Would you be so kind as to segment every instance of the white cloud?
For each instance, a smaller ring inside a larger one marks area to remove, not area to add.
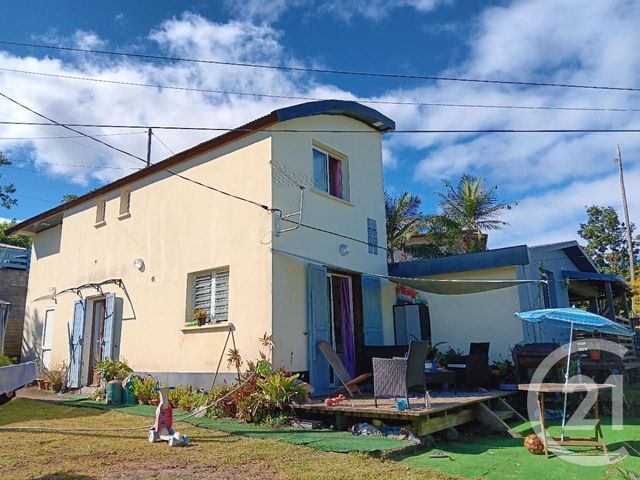
[[[370,20],[380,20],[387,17],[394,9],[405,7],[412,8],[421,13],[427,13],[443,5],[451,5],[454,0],[398,0],[394,1],[382,0],[343,0],[339,2],[328,1],[319,3],[316,10],[321,13],[330,13],[343,20],[349,22],[355,17],[363,17]]]
[[[585,182],[574,182],[562,188],[541,194],[533,193],[524,197],[519,204],[507,213],[505,220],[509,222],[509,227],[502,231],[490,233],[490,243],[492,248],[516,244],[525,244],[532,245],[578,239],[577,231],[580,223],[586,221],[586,207],[592,205],[612,206],[616,208],[622,221],[622,202],[617,171],[604,177]],[[640,212],[640,197],[632,186],[640,184],[640,167],[625,171],[625,182],[627,187],[629,207],[630,211]]]
[[[509,201],[522,201],[509,215],[510,228],[491,234],[491,246],[574,238],[586,203],[619,204],[613,158],[616,143],[621,143],[628,171],[627,190],[634,222],[640,226],[640,200],[637,187],[640,176],[640,139],[637,134],[547,134],[435,135],[390,135],[383,144],[383,158],[387,169],[401,163],[409,171],[408,152],[422,158],[402,185],[387,185],[398,190],[415,189],[412,180],[421,186],[426,200],[444,177],[454,181],[463,172],[476,173],[499,185]],[[640,44],[640,30],[636,28],[640,2],[628,0],[602,2],[523,0],[488,9],[469,25],[469,56],[441,74],[451,76],[634,86],[640,76],[640,57],[635,54],[635,46]],[[60,121],[73,122],[234,126],[296,101],[132,87],[20,75],[0,72],[0,90]],[[24,57],[0,51],[0,65],[9,68],[140,82],[191,86],[201,88],[329,98],[354,98],[352,93],[307,75],[282,71],[187,63],[138,62],[133,59],[75,55],[63,59]],[[240,62],[309,65],[289,55],[283,45],[283,33],[269,25],[290,8],[309,9],[308,0],[278,1],[274,3],[247,2],[243,16],[237,10],[236,20],[218,24],[190,12],[163,22],[147,36],[158,51],[180,56]],[[379,105],[379,111],[394,119],[400,129],[574,128],[638,128],[638,114],[572,111],[448,108]],[[448,82],[411,82],[377,96],[374,100],[487,104],[604,107],[639,107],[636,94],[626,92],[506,86]],[[82,138],[63,141],[1,141],[0,148],[10,153],[27,149],[37,165],[49,172],[84,184],[90,179],[107,182],[129,171],[112,169],[137,167],[139,163]],[[378,19],[391,13],[392,2],[344,2],[344,15]],[[160,131],[161,139],[176,151],[211,137],[211,133]],[[105,45],[105,41],[94,33],[80,31],[70,38],[62,38],[53,30],[46,35],[61,45]],[[49,127],[2,126],[2,137],[57,135],[69,133]],[[147,152],[144,135],[104,137],[108,141],[143,158]],[[17,106],[0,101],[0,114],[29,121],[37,118]],[[401,2],[406,7],[427,11],[448,2]],[[163,147],[154,142],[153,161],[167,156]],[[95,169],[64,166],[90,163]],[[114,133],[106,128],[92,133]],[[262,5],[269,5],[267,13],[260,11]],[[314,15],[321,11],[316,2]]]

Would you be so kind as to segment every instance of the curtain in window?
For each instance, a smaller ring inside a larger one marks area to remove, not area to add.
[[[342,351],[343,361],[346,369],[353,378],[356,372],[355,357],[355,351],[353,327],[353,322],[351,310],[351,302],[349,278],[333,277],[340,282],[341,310]]]
[[[331,183],[330,188],[330,194],[337,197],[342,198],[342,163],[341,161],[331,157],[329,157],[330,179]]]
[[[327,192],[329,191],[327,180],[328,176],[327,171],[327,155],[315,149],[313,149],[313,171],[314,187],[320,190]]]

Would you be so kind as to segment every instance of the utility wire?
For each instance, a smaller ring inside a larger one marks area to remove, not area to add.
[[[58,78],[128,86],[132,86],[196,92],[212,94],[240,96],[311,101],[320,101],[329,99],[319,97],[286,95],[254,92],[245,92],[211,89],[150,83],[130,82],[107,79],[50,73],[29,71],[17,69],[0,68],[1,71]],[[640,108],[592,107],[571,107],[528,105],[473,104],[466,104],[435,102],[420,102],[373,100],[355,98],[348,98],[344,101],[356,101],[363,104],[380,105],[397,105],[427,107],[444,107],[467,108],[535,110],[585,111],[606,112],[640,112]]]
[[[177,154],[170,148],[152,131],[151,132],[151,133],[159,142],[163,147],[173,155]]]
[[[67,136],[57,136],[35,137],[0,137],[0,140],[50,140],[65,139],[82,138],[86,137],[82,135],[69,135]],[[138,135],[144,132],[127,132],[125,133],[99,134],[95,134],[91,136],[98,137],[118,136],[133,135]]]
[[[237,131],[251,133],[259,132],[278,133],[325,133],[348,134],[379,134],[379,131],[346,130],[302,130],[292,129],[246,128],[242,127],[234,128],[207,127],[147,125],[131,124],[126,125],[112,124],[55,123],[8,121],[0,121],[0,125],[24,125],[99,128],[115,128],[144,129],[197,131],[213,131],[226,132]],[[595,129],[417,129],[395,130],[383,133],[390,134],[477,134],[500,133],[640,133],[640,128],[620,129],[593,128]],[[85,134],[84,136],[91,137]]]
[[[0,40],[0,44],[45,49],[85,53],[141,58],[152,60],[174,61],[216,65],[285,71],[353,76],[374,77],[413,80],[425,80],[506,85],[586,89],[639,92],[640,88],[632,87],[561,83],[504,80],[498,79],[481,79],[465,77],[458,77],[427,75],[345,70],[287,66],[255,63],[237,62],[179,57],[137,53],[68,47],[56,45],[27,43]]]
[[[112,145],[99,139],[73,128],[68,125],[60,123],[36,111],[12,98],[1,92],[0,91],[0,96],[16,104],[38,116],[47,120],[53,124],[69,130],[91,139],[125,155],[140,161],[146,165],[148,163],[144,159]],[[206,184],[182,175],[166,168],[163,168],[163,170],[182,179],[201,186],[208,189],[224,195],[248,203],[255,205],[267,211],[271,211],[270,207],[255,201],[221,190]]]

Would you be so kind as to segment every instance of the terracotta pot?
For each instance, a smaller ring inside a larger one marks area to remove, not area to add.
[[[43,381],[43,389],[45,390],[49,390],[51,387],[51,382],[49,380],[45,379]]]
[[[40,390],[44,389],[44,380],[42,379],[36,379],[37,385]]]

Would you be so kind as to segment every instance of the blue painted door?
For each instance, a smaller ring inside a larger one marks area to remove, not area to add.
[[[362,275],[362,290],[363,312],[364,345],[384,345],[381,294],[381,285],[380,278],[366,275]]]
[[[327,285],[327,271],[323,266],[309,263],[307,269],[307,305],[308,339],[308,358],[310,382],[314,389],[314,395],[322,395],[328,393],[330,389],[330,366],[323,354],[318,350],[317,343],[322,340],[331,342],[329,303]]]
[[[113,336],[115,321],[115,316],[114,312],[115,304],[115,294],[111,293],[106,295],[105,304],[105,313],[104,328],[102,342],[102,361],[113,357]]]
[[[70,335],[70,359],[68,373],[68,388],[79,388],[82,363],[83,349],[83,340],[85,327],[86,311],[86,299],[75,301],[73,316],[72,327]]]

